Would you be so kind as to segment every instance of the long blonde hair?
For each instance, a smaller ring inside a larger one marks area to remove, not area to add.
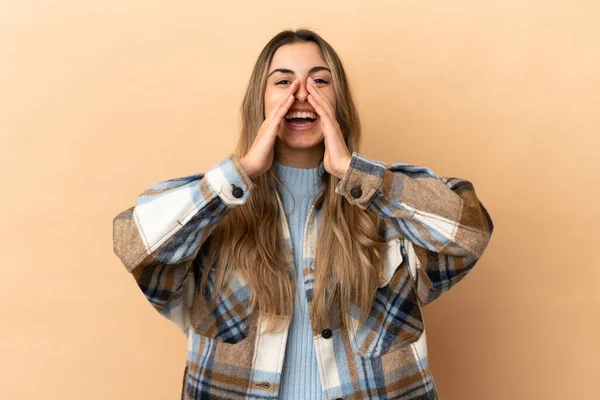
[[[269,318],[268,331],[282,328],[277,322],[283,320],[272,316],[290,316],[293,308],[293,295],[297,286],[295,271],[288,266],[286,260],[290,253],[286,246],[279,219],[287,217],[281,214],[276,196],[278,177],[273,167],[253,180],[257,187],[244,205],[232,208],[211,234],[205,271],[200,285],[203,298],[209,269],[215,268],[215,291],[212,305],[219,291],[224,288],[234,269],[238,270],[251,288],[250,303],[251,309],[266,314]],[[326,172],[321,178],[326,187],[318,196],[316,202],[322,211],[315,253],[314,288],[310,312],[313,329],[319,332],[328,322],[328,310],[337,302],[343,315],[341,324],[348,326],[351,302],[361,310],[360,324],[364,323],[373,301],[381,274],[382,264],[382,217],[351,204],[334,190],[340,179]],[[331,70],[336,96],[336,117],[350,153],[357,151],[361,132],[359,119],[341,60],[331,46],[317,34],[309,30],[301,29],[295,31],[285,30],[273,37],[262,50],[254,66],[241,108],[241,133],[234,154],[240,158],[248,152],[264,119],[264,96],[269,65],[277,49],[285,44],[312,42],[317,44],[324,59]]]

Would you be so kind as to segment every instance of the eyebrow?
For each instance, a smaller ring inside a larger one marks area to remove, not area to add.
[[[316,67],[312,67],[309,71],[309,74],[320,71],[325,70],[331,73],[331,71],[329,68],[321,66],[314,66]],[[268,78],[269,77],[276,72],[287,73],[295,74],[293,70],[282,68],[278,68],[280,69],[276,69],[269,73],[270,74],[266,77]]]

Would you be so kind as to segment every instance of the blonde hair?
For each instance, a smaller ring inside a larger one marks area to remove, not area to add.
[[[235,268],[251,287],[250,304],[252,311],[263,313],[269,317],[268,331],[282,328],[277,322],[283,319],[271,317],[291,316],[296,285],[295,271],[288,266],[286,260],[290,253],[286,246],[279,220],[286,217],[280,213],[276,196],[278,179],[275,169],[271,169],[254,179],[256,189],[244,205],[231,209],[211,234],[205,271],[200,286],[203,299],[208,271],[215,268],[215,291],[211,301],[213,305],[219,291],[223,290]],[[359,324],[364,323],[373,302],[382,270],[382,217],[351,204],[334,190],[340,178],[325,172],[321,178],[325,188],[317,197],[315,203],[322,208],[315,258],[313,301],[309,310],[314,331],[319,331],[327,325],[328,311],[337,301],[343,316],[341,324],[348,326],[351,302],[361,310]],[[361,132],[359,119],[341,60],[331,46],[317,34],[309,30],[301,29],[295,31],[285,30],[273,37],[262,50],[254,66],[241,108],[241,133],[234,154],[240,158],[248,152],[264,119],[264,96],[269,65],[277,49],[286,44],[312,42],[317,44],[324,59],[331,70],[336,96],[336,117],[350,153],[357,151]]]

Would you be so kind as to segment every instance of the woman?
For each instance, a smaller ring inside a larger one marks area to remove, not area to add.
[[[427,363],[425,331],[421,308],[452,287],[470,271],[486,247],[494,225],[468,181],[437,177],[430,169],[399,163],[388,165],[359,154],[360,124],[342,64],[332,47],[313,31],[301,30],[280,32],[264,47],[254,67],[242,107],[242,130],[236,151],[206,172],[160,182],[142,193],[135,204],[113,220],[114,250],[152,305],[188,336],[188,357],[183,378],[182,399],[242,399],[433,399],[438,397]]]

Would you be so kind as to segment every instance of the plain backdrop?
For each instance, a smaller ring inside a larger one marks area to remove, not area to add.
[[[186,337],[151,307],[112,250],[112,220],[147,187],[164,180],[204,171],[229,155],[237,141],[240,105],[256,56],[271,37],[283,29],[307,27],[322,35],[341,54],[365,129],[360,153],[375,160],[426,165],[442,176],[455,176],[471,180],[497,226],[487,250],[469,277],[424,309],[429,345],[429,359],[441,400],[477,399],[599,399],[600,354],[599,350],[600,284],[598,237],[600,86],[600,3],[594,0],[499,1],[375,1],[229,2],[132,0],[124,1],[4,1],[0,5],[0,167],[2,171],[0,315],[0,399],[175,399],[179,396],[186,356]]]

